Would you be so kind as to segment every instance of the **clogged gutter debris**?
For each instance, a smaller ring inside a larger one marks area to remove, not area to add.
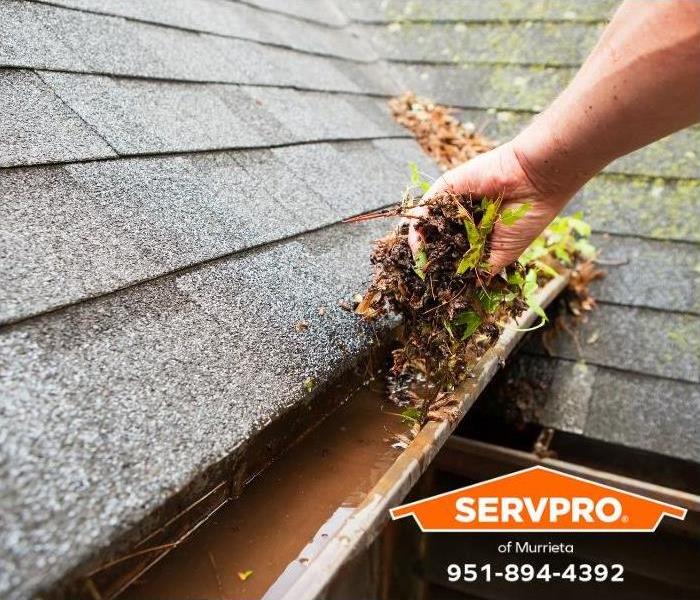
[[[398,207],[367,215],[358,219],[392,216],[407,217],[396,229],[376,242],[372,254],[373,280],[354,311],[368,321],[391,312],[402,316],[403,322],[389,379],[391,400],[404,409],[402,415],[416,433],[426,421],[450,418],[458,404],[453,392],[456,386],[470,375],[478,360],[497,339],[504,328],[511,326],[528,307],[540,317],[539,327],[547,323],[547,316],[535,298],[538,288],[565,270],[592,258],[595,250],[588,240],[591,228],[577,215],[557,218],[517,261],[497,274],[490,274],[487,262],[489,237],[497,221],[506,226],[514,225],[531,207],[526,203],[515,209],[500,210],[501,198],[481,198],[444,192],[423,202],[428,211],[420,218],[410,214],[416,203],[409,189]],[[408,243],[408,219],[417,219],[424,242],[423,248],[414,258]],[[421,106],[435,109],[420,118],[429,123],[445,123],[445,110],[422,100]],[[459,144],[453,136],[450,148],[461,148],[461,154],[450,151],[443,164],[450,165],[454,155],[460,163],[467,144]],[[429,184],[421,180],[416,166],[412,164],[412,186],[425,192]],[[461,130],[448,118],[449,135],[429,134],[426,138],[443,140]],[[430,142],[433,155],[442,153],[447,146]],[[476,153],[490,149],[488,145],[479,143]],[[472,134],[465,130],[461,133],[473,141]],[[399,102],[411,104],[405,95]],[[587,300],[587,307],[592,308],[592,301]]]
[[[485,138],[475,131],[472,125],[461,123],[453,114],[453,110],[416,96],[410,91],[401,96],[389,100],[389,107],[395,120],[411,131],[425,153],[433,158],[441,168],[448,169],[463,163],[477,155],[493,148],[495,143]]]

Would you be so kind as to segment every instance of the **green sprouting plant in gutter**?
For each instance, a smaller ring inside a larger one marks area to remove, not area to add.
[[[532,265],[553,277],[557,273],[542,260],[548,257],[554,257],[563,265],[567,267],[572,266],[576,254],[588,260],[595,255],[595,248],[590,242],[591,226],[583,220],[581,211],[569,216],[555,218],[542,235],[535,239],[519,259],[519,263],[524,266]]]
[[[422,176],[420,172],[419,168],[417,164],[413,162],[409,162],[410,176],[410,186],[414,188],[418,188],[424,193],[428,191],[431,184],[426,180]]]
[[[460,341],[466,340],[474,334],[483,321],[482,317],[473,311],[462,311],[453,319],[452,324],[457,328],[461,329]]]
[[[481,203],[481,217],[477,226],[474,218],[479,215],[471,216],[465,209],[463,222],[466,230],[470,247],[457,265],[456,274],[461,275],[470,269],[488,268],[487,264],[482,261],[488,237],[492,232],[496,223],[500,222],[507,226],[511,226],[525,216],[531,207],[531,203],[525,203],[515,208],[503,210],[499,215],[501,197],[494,200],[484,197]]]
[[[425,274],[424,270],[428,261],[427,254],[424,249],[420,249],[416,254],[414,258],[414,270],[417,275],[423,280],[425,280]]]
[[[547,315],[538,301],[539,287],[581,257],[591,257],[593,250],[586,238],[591,230],[579,214],[558,219],[530,246],[517,263],[508,265],[498,273],[491,273],[488,263],[489,238],[495,227],[512,227],[528,216],[532,205],[529,201],[513,207],[502,207],[502,198],[479,198],[445,191],[422,200],[420,215],[410,212],[417,200],[408,193],[401,205],[369,216],[409,216],[392,232],[376,242],[372,257],[374,272],[372,281],[355,311],[369,321],[392,311],[403,316],[402,345],[393,354],[393,372],[416,377],[416,381],[431,381],[440,392],[448,392],[468,374],[473,364],[497,339],[504,328],[509,327],[528,309],[540,317],[539,327],[546,323]],[[417,218],[423,243],[419,252],[412,252],[408,242],[410,225]],[[423,193],[429,186],[416,167],[411,166],[411,187]],[[399,400],[405,385],[391,396],[400,404],[422,407],[409,397]],[[409,420],[418,415],[402,415]]]

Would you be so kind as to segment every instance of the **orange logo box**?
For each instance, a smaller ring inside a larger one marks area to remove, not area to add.
[[[393,520],[412,515],[424,532],[480,531],[485,532],[547,532],[551,531],[570,532],[650,532],[656,529],[664,515],[683,520],[687,513],[686,509],[540,466],[537,466],[391,509]]]

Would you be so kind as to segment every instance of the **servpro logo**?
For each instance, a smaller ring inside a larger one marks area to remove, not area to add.
[[[391,509],[392,519],[413,515],[423,532],[471,531],[500,532],[546,532],[551,531],[574,532],[639,532],[654,531],[664,515],[683,520],[686,514],[686,509],[540,466],[537,466]]]

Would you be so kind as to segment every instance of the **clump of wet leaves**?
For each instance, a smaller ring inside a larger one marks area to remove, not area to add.
[[[408,241],[408,220],[404,221],[393,231],[375,243],[371,258],[374,270],[372,282],[355,311],[368,321],[389,313],[401,314],[403,320],[389,378],[391,399],[404,410],[405,421],[417,430],[428,420],[439,420],[453,416],[458,404],[452,392],[469,374],[480,356],[494,343],[509,320],[515,319],[529,307],[541,317],[540,326],[548,319],[536,296],[539,287],[573,262],[576,257],[593,251],[585,238],[590,232],[578,215],[559,219],[537,239],[520,260],[494,275],[490,274],[487,262],[489,237],[497,222],[507,226],[514,225],[531,207],[526,203],[517,208],[500,211],[500,198],[481,198],[444,192],[424,201],[426,215],[418,217],[411,216],[413,202],[408,194],[399,208],[381,214],[401,215],[417,220],[425,243],[414,259]],[[424,192],[426,186],[419,179],[414,166],[412,183]]]
[[[460,122],[454,115],[455,110],[420,97],[409,91],[400,96],[392,98],[389,102],[389,107],[393,117],[397,122],[410,130],[426,154],[432,157],[444,169],[451,168],[493,148],[495,144],[476,131],[473,125]]]

